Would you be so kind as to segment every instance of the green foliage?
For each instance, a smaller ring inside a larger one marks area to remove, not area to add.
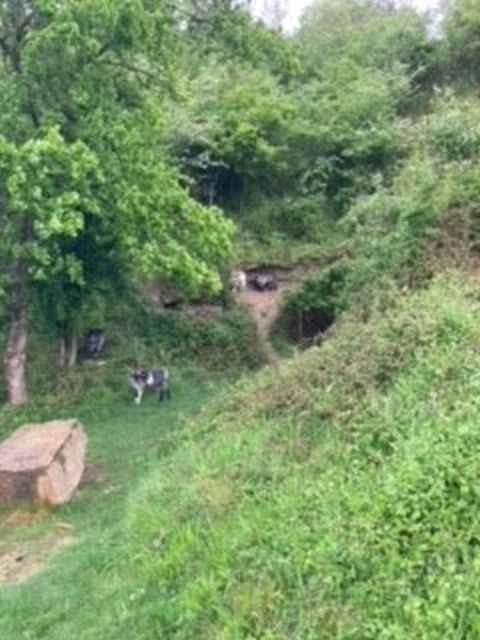
[[[368,327],[353,321],[331,344],[250,385],[219,410],[205,434],[208,443],[209,465],[202,464],[205,442],[198,432],[172,462],[179,476],[172,478],[153,473],[130,507],[131,526],[144,541],[137,567],[147,573],[142,620],[132,607],[129,621],[145,634],[153,623],[168,637],[211,637],[212,631],[228,637],[274,637],[377,638],[379,633],[390,638],[411,637],[427,628],[429,638],[455,638],[460,624],[468,637],[478,623],[476,600],[476,528],[473,515],[478,477],[475,463],[478,369],[477,299],[474,283],[466,289],[461,277],[441,281],[430,291],[404,301],[383,318],[376,317]],[[148,605],[159,591],[168,604],[161,611]],[[186,606],[191,613],[175,632],[171,625]],[[150,546],[159,538],[162,551],[159,555]],[[173,533],[188,516],[182,535]],[[177,481],[190,469],[187,483]],[[157,509],[159,493],[163,507]]]
[[[409,84],[405,76],[400,72],[385,73],[361,67],[351,61],[342,59],[328,66],[321,81],[311,81],[299,94],[299,116],[292,131],[291,147],[296,160],[295,169],[305,193],[319,193],[328,198],[332,209],[337,215],[346,209],[356,195],[371,188],[378,174],[386,173],[401,152],[401,142],[394,123],[399,104],[409,92]]]
[[[395,125],[399,114],[417,103],[417,91],[426,80],[434,61],[433,44],[428,40],[426,19],[411,9],[387,7],[377,2],[322,2],[307,11],[302,28],[292,40],[302,50],[301,67],[295,77],[284,77],[275,66],[264,64],[260,34],[273,38],[267,57],[277,62],[277,44],[292,61],[296,58],[280,35],[250,21],[243,4],[220,0],[199,5],[186,3],[186,40],[197,58],[199,49],[209,53],[197,73],[188,72],[177,85],[178,92],[172,103],[168,140],[183,169],[190,177],[194,194],[205,203],[217,202],[230,211],[245,211],[242,224],[267,237],[274,231],[314,240],[321,215],[327,210],[334,217],[343,214],[358,195],[371,192],[382,179],[389,180],[399,160],[406,151],[401,129]],[[263,210],[265,199],[274,196],[283,198],[282,213],[268,217]],[[284,61],[284,69],[292,68]]]
[[[207,0],[200,3],[190,0],[184,0],[179,12],[186,34],[186,42],[191,57],[196,60],[201,56],[207,56],[225,62],[234,62],[242,65],[246,63],[253,68],[266,70],[283,82],[292,80],[301,69],[295,44],[283,37],[275,30],[269,28],[261,22],[253,20],[248,11],[248,1],[222,0]]]
[[[233,226],[216,209],[204,207],[191,197],[165,151],[162,130],[162,100],[156,92],[167,85],[163,77],[169,73],[168,57],[174,49],[175,38],[167,4],[125,0],[103,0],[99,2],[26,3],[8,0],[0,5],[0,88],[5,87],[0,132],[0,221],[5,232],[0,239],[0,261],[6,275],[1,284],[10,316],[24,326],[28,301],[36,284],[51,320],[65,332],[73,329],[84,306],[109,286],[147,275],[162,275],[190,294],[221,289],[219,269],[230,253]],[[23,347],[18,342],[9,353]]]
[[[309,7],[303,19],[303,24],[297,37],[308,68],[312,74],[323,71],[323,67],[338,59],[347,59],[363,66],[389,71],[402,64],[412,75],[423,74],[426,66],[430,63],[430,52],[431,46],[428,40],[426,20],[413,9],[406,7],[397,7],[372,0],[319,0]]]
[[[434,103],[432,112],[424,117],[414,133],[421,135],[422,141],[432,155],[438,157],[445,162],[454,161],[478,161],[480,154],[480,107],[476,98],[455,96],[453,92],[448,90],[438,95]]]
[[[99,214],[98,206],[93,193],[101,181],[97,158],[81,141],[68,145],[57,129],[49,129],[44,135],[17,147],[4,138],[0,138],[0,179],[2,186],[2,199],[6,209],[3,213],[2,255],[4,260],[11,260],[20,255],[28,259],[32,266],[32,274],[35,279],[42,280],[50,273],[65,271],[72,282],[82,284],[81,267],[73,255],[62,256],[59,245],[67,239],[76,237],[83,229],[85,216]]]
[[[89,230],[89,214],[96,213],[94,241],[98,250],[107,244],[107,253],[119,252],[124,265],[132,263],[138,273],[157,271],[179,280],[181,284],[197,289],[200,285],[215,288],[220,283],[213,269],[228,253],[230,228],[215,211],[203,209],[180,187],[178,175],[168,166],[160,147],[158,108],[143,85],[142,72],[155,74],[155,63],[163,64],[163,49],[157,49],[149,67],[135,61],[135,56],[149,56],[158,36],[166,44],[161,11],[152,11],[141,3],[107,2],[99,3],[66,3],[47,15],[33,13],[25,28],[29,38],[7,46],[1,76],[21,89],[21,100],[9,108],[19,108],[31,122],[23,153],[42,166],[44,158],[35,156],[32,145],[66,146],[63,154],[79,155],[76,166],[69,166],[58,154],[37,171],[49,171],[56,180],[56,188],[75,179],[70,195],[66,192],[61,203],[54,201],[41,176],[29,175],[29,167],[16,167],[13,158],[8,166],[6,153],[2,162],[5,182],[3,214],[12,228],[22,228],[21,220],[28,212],[35,234],[32,240],[38,253],[47,253],[46,240],[53,234],[78,239]],[[68,281],[82,284],[78,256],[68,243],[60,249]],[[1,25],[6,34],[10,24],[9,3],[5,3],[5,16]],[[51,212],[58,205],[66,211],[51,213],[48,219],[40,220],[37,211]],[[94,165],[97,171],[95,178],[88,181],[82,175]],[[20,237],[8,237],[8,250],[15,251]],[[65,220],[68,206],[76,220]],[[15,146],[11,131],[2,133]]]
[[[354,316],[340,326],[333,340],[223,392],[194,424],[170,426],[175,418],[171,405],[158,415],[151,405],[96,419],[90,417],[93,459],[105,467],[111,486],[108,494],[92,486],[57,516],[76,527],[80,539],[47,571],[20,588],[1,592],[5,640],[17,639],[19,633],[46,634],[53,640],[79,635],[83,639],[120,637],[204,639],[215,637],[362,639],[423,637],[438,640],[475,637],[478,629],[478,481],[479,313],[478,283],[461,272],[440,277],[427,289],[410,296],[395,292],[389,312],[375,312],[366,324]],[[179,385],[180,409],[186,407],[199,387]],[[133,476],[141,481],[129,496]]]
[[[117,326],[117,332],[113,327],[113,338],[123,363],[139,364],[156,360],[168,363],[198,363],[203,367],[222,371],[239,370],[248,366],[257,366],[259,362],[255,331],[247,315],[239,309],[226,312],[217,318],[193,318],[181,312],[173,311],[155,315],[146,311],[139,320],[137,313],[128,320],[128,310],[119,308],[116,312],[119,321],[128,322],[131,330],[126,336]]]
[[[198,197],[207,202],[214,200],[231,208],[239,206],[239,201],[248,197],[249,191],[263,189],[267,180],[278,179],[285,173],[287,160],[285,144],[292,108],[291,100],[286,96],[275,79],[266,72],[243,66],[213,62],[201,70],[196,77],[190,80],[182,102],[172,104],[173,113],[168,137],[170,145],[177,156],[184,171],[192,177]]]
[[[321,241],[294,240],[289,236],[272,231],[268,236],[255,237],[247,233],[241,235],[237,243],[235,257],[240,264],[278,264],[293,268],[301,264],[309,265],[325,263],[334,258],[339,250],[337,245],[344,239],[342,235],[330,219],[323,219],[324,234]]]
[[[126,376],[132,367],[151,367],[163,365],[186,371],[200,369],[209,375],[219,371],[229,378],[249,368],[257,368],[262,362],[254,326],[246,312],[236,309],[221,312],[221,306],[209,317],[196,316],[188,311],[174,311],[154,312],[128,290],[116,298],[104,291],[83,299],[83,306],[79,307],[80,316],[74,319],[74,328],[80,344],[88,330],[97,327],[103,328],[106,335],[105,360],[98,366],[91,362],[83,360],[81,347],[79,363],[75,368],[65,370],[58,367],[58,328],[52,318],[61,323],[62,317],[58,308],[48,309],[47,300],[39,301],[43,308],[35,316],[37,321],[31,331],[27,372],[33,406],[39,407],[44,402],[49,408],[65,400],[82,403],[82,398],[88,396],[93,403],[109,401],[113,398],[124,398],[127,391]],[[50,304],[55,305],[55,300],[50,300]]]
[[[333,244],[335,233],[335,225],[327,199],[318,194],[311,194],[302,196],[294,197],[287,195],[279,197],[272,196],[253,203],[243,214],[241,218],[243,236],[256,238],[266,246],[271,244],[272,248],[271,253],[275,251],[273,247],[277,245],[278,253],[282,253],[281,245],[282,239],[286,243],[294,244],[309,243],[318,247],[323,243],[328,243],[330,238]]]
[[[77,527],[78,542],[47,571],[19,589],[1,591],[4,638],[155,639],[381,640],[477,638],[480,634],[478,488],[480,360],[478,270],[480,175],[478,98],[438,90],[424,115],[414,114],[417,90],[426,88],[433,50],[445,56],[444,78],[465,58],[465,78],[475,83],[475,3],[457,0],[445,24],[450,49],[427,40],[425,22],[411,10],[373,2],[321,2],[312,7],[296,40],[304,55],[300,74],[290,75],[296,58],[281,37],[251,22],[244,10],[228,0],[169,4],[106,0],[99,2],[32,3],[37,12],[28,38],[20,41],[25,80],[18,75],[15,57],[0,68],[0,217],[8,232],[0,241],[3,288],[7,261],[26,251],[43,324],[33,337],[31,379],[44,398],[31,415],[37,420],[73,410],[92,427],[93,460],[105,464],[110,486],[85,490],[57,516]],[[285,315],[314,314],[337,322],[327,341],[257,375],[249,374],[186,425],[176,412],[198,407],[206,378],[256,364],[255,336],[247,319],[235,310],[216,320],[193,319],[174,313],[153,316],[122,293],[113,309],[106,305],[108,285],[155,269],[190,293],[218,288],[216,270],[228,254],[232,227],[216,211],[193,200],[186,186],[197,199],[245,212],[239,256],[261,263],[278,261],[324,264],[337,255],[342,260],[309,278],[287,298]],[[51,372],[55,331],[45,307],[62,320],[68,307],[81,317],[78,327],[102,317],[107,327],[109,356],[105,367],[82,367],[58,381]],[[112,402],[126,403],[123,371],[135,363],[169,363],[180,396],[159,414],[153,404],[114,412]],[[2,414],[2,433],[30,415],[25,411]],[[19,217],[34,221],[25,244],[14,226]],[[205,56],[196,72],[184,71],[200,54]],[[0,3],[0,22],[13,16]],[[461,271],[443,273],[446,264],[464,267]]]
[[[190,71],[177,86],[179,90],[172,104],[168,140],[184,171],[190,176],[194,193],[205,203],[218,202],[228,210],[258,210],[258,203],[278,193],[293,201],[288,210],[294,210],[295,221],[288,230],[298,237],[315,234],[316,219],[309,212],[329,209],[334,216],[343,213],[358,194],[372,189],[377,174],[388,176],[403,149],[398,130],[394,125],[396,116],[412,99],[412,74],[401,51],[410,51],[412,68],[415,47],[425,40],[425,24],[413,11],[390,11],[369,3],[357,7],[373,31],[363,32],[363,52],[372,50],[370,35],[387,40],[378,46],[390,62],[374,64],[361,51],[354,55],[345,47],[323,57],[316,74],[308,70],[316,64],[313,58],[303,61],[303,70],[286,83],[277,71],[264,65],[252,53],[232,54],[227,44],[216,45],[231,55],[226,62],[223,56],[209,55],[194,77]],[[213,12],[225,21],[215,29],[220,33],[227,23],[237,32],[248,34],[254,40],[263,28],[250,22],[244,11],[228,2],[206,4],[201,19],[192,21],[201,29],[213,27],[204,17]],[[316,198],[317,202],[302,216],[300,199]],[[282,215],[272,222],[276,230],[284,232]],[[404,25],[396,31],[392,26],[400,15]],[[296,39],[301,44],[308,39],[303,32]],[[391,42],[397,43],[399,51],[391,53]],[[312,16],[307,25],[316,30]],[[271,59],[275,59],[275,50],[270,50]],[[417,72],[421,64],[417,59]]]
[[[456,80],[464,79],[471,83],[477,84],[479,79],[478,67],[480,58],[480,16],[479,12],[480,6],[478,0],[456,0],[447,4],[447,13],[444,23],[444,29],[449,49],[448,53],[452,70]]]
[[[326,330],[334,323],[339,311],[340,302],[345,280],[344,268],[340,264],[326,269],[317,276],[310,276],[302,281],[301,286],[289,293],[284,303],[280,320],[281,324],[285,325],[285,329],[288,333],[292,324],[299,320],[303,323],[305,317],[311,320],[314,324],[318,324],[318,332]],[[298,340],[302,339],[303,335],[296,335]],[[299,332],[302,333],[302,327]]]
[[[343,308],[359,302],[367,307],[374,294],[393,278],[408,286],[424,284],[435,270],[435,262],[441,262],[443,254],[451,250],[456,243],[463,247],[463,254],[449,256],[455,261],[465,261],[469,250],[477,243],[476,213],[480,196],[480,186],[478,134],[478,108],[475,100],[460,99],[448,94],[438,97],[432,112],[413,124],[403,123],[403,135],[410,148],[410,155],[397,172],[390,185],[380,183],[373,194],[360,197],[351,208],[343,223],[350,234],[352,257],[346,264],[347,276],[340,298]]]

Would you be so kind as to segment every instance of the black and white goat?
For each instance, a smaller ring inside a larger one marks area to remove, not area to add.
[[[130,386],[134,389],[135,395],[135,404],[140,405],[144,394],[147,389],[153,389],[158,395],[159,401],[171,398],[169,379],[169,372],[167,368],[149,369],[136,369],[130,372],[128,379]]]
[[[260,292],[271,291],[278,289],[278,279],[277,275],[273,272],[265,272],[256,274],[253,280],[253,284],[255,289]]]

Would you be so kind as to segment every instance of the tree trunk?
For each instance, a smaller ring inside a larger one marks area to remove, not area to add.
[[[61,368],[72,368],[77,363],[78,345],[77,336],[73,330],[65,330],[60,339],[60,346],[59,363]]]
[[[210,207],[214,205],[216,196],[216,188],[217,180],[215,179],[210,182],[209,187],[209,194],[208,203]]]
[[[66,340],[65,336],[62,335],[59,340],[59,345],[58,364],[60,368],[65,368],[66,364],[65,365],[67,358],[67,349]]]
[[[78,352],[77,336],[73,331],[70,336],[69,345],[67,365],[70,369],[76,365]]]
[[[13,266],[11,295],[9,313],[9,326],[4,363],[4,367],[7,389],[8,403],[15,406],[25,403],[27,399],[26,368],[27,324],[27,279],[28,267],[24,259],[17,259]]]

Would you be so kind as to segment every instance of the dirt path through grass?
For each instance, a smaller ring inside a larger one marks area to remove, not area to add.
[[[266,268],[265,271],[276,273],[278,280],[278,286],[276,290],[259,292],[250,286],[236,295],[236,301],[247,308],[256,327],[259,343],[268,362],[273,364],[279,361],[280,357],[272,345],[270,335],[274,325],[280,314],[282,303],[287,293],[300,284],[305,277],[316,268],[303,265],[290,268]]]

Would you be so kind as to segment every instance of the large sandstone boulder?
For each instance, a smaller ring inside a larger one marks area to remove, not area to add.
[[[66,502],[70,499],[82,477],[87,439],[81,424],[75,420],[68,420],[25,425],[16,431],[0,445],[0,501],[11,502],[26,499],[34,504],[58,505]]]

